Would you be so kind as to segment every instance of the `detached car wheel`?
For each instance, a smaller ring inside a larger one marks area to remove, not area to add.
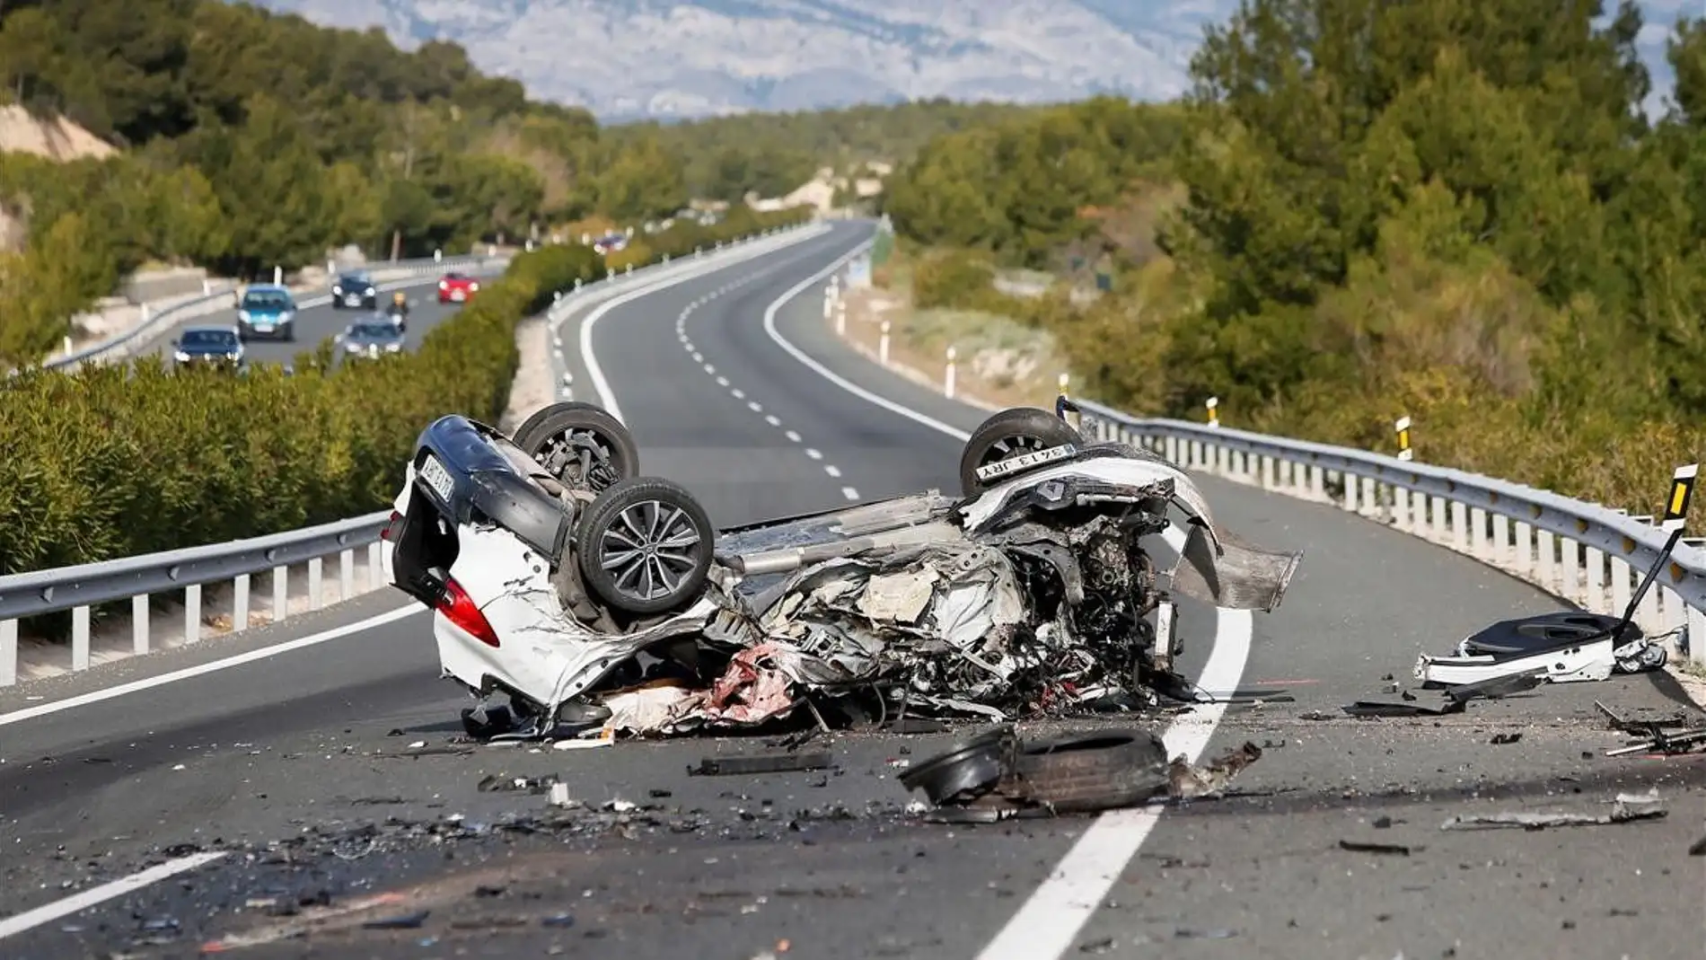
[[[715,531],[704,509],[684,487],[661,478],[637,477],[620,480],[599,495],[585,511],[575,533],[576,560],[589,589],[612,608],[634,615],[656,614],[684,606],[697,599],[706,582],[713,557]]]
[[[959,471],[964,496],[974,496],[999,483],[1000,479],[987,482],[979,479],[977,473],[979,469],[1015,457],[1038,452],[1066,444],[1080,444],[1084,441],[1077,430],[1053,414],[1037,408],[1011,408],[992,415],[971,434],[962,453]]]
[[[632,435],[622,423],[602,408],[590,403],[565,401],[549,405],[532,414],[515,432],[513,442],[567,487],[597,492],[609,488],[618,481],[637,477],[639,470],[639,453]]]

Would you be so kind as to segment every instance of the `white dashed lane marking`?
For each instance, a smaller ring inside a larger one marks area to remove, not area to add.
[[[690,303],[677,318],[675,328],[680,343],[694,362],[700,364],[708,376],[714,376],[717,385],[728,390],[732,398],[738,401],[745,400],[747,408],[755,414],[763,414],[765,423],[771,427],[784,430],[784,434],[791,443],[803,443],[802,437],[797,431],[785,428],[781,420],[773,414],[764,414],[763,406],[755,401],[748,400],[744,391],[732,385],[726,376],[717,375],[715,366],[705,361],[703,354],[696,347],[687,332],[686,321],[695,310],[720,296],[757,278],[757,273],[736,282],[719,288],[715,292]],[[854,486],[843,486],[840,491],[848,501],[857,501],[860,495]],[[824,472],[831,478],[840,478],[842,474],[838,466],[831,463],[823,463]],[[824,461],[822,452],[814,448],[807,448],[805,452],[813,461]]]

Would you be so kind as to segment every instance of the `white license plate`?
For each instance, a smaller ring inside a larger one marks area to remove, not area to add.
[[[357,295],[350,295],[345,297],[345,301],[346,305],[356,306],[361,304],[363,301],[361,296]]]
[[[463,301],[466,297],[466,293],[461,290],[454,290],[451,295],[451,299],[455,301]]]
[[[975,474],[978,479],[985,481],[1006,476],[1041,465],[1066,460],[1077,454],[1077,447],[1072,443],[1044,450],[1009,458],[977,468]]]
[[[429,453],[422,463],[418,475],[441,499],[448,503],[452,498],[454,483],[453,479],[445,467]]]

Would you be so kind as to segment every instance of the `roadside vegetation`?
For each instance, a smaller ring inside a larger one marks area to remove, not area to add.
[[[667,217],[689,201],[683,157],[644,132],[612,139],[586,111],[529,101],[517,81],[481,75],[454,42],[427,42],[411,53],[397,50],[380,31],[332,30],[249,6],[208,0],[43,0],[7,6],[0,27],[0,97],[43,115],[62,115],[124,150],[116,157],[60,163],[24,154],[0,154],[0,208],[23,223],[21,241],[0,254],[0,369],[37,360],[59,343],[69,317],[112,290],[119,277],[144,263],[192,263],[245,279],[320,262],[332,246],[354,242],[376,259],[465,252],[478,241],[511,242],[598,214],[626,224]]]
[[[669,155],[681,158],[687,189],[696,197],[736,202],[751,192],[763,197],[783,196],[810,180],[820,168],[828,167],[845,176],[857,176],[912,159],[922,147],[938,137],[960,130],[981,128],[1040,112],[1036,106],[993,103],[964,103],[937,99],[889,105],[865,105],[832,110],[745,114],[666,125],[654,122],[620,125],[607,131],[612,143],[621,146],[657,141]]]
[[[1662,118],[1640,113],[1651,83],[1633,48],[1641,18],[1627,3],[1599,29],[1600,3],[1514,0],[1246,0],[1232,20],[1211,32],[1193,63],[1194,91],[1183,103],[1149,107],[1104,98],[936,138],[890,180],[884,202],[904,240],[929,248],[912,267],[911,296],[920,304],[992,311],[1049,330],[1091,396],[1132,412],[1202,420],[1204,400],[1218,395],[1223,423],[1391,452],[1393,419],[1412,415],[1418,456],[1632,509],[1655,503],[1671,465],[1696,459],[1706,445],[1706,74],[1706,27],[1685,19],[1669,41],[1678,86]],[[1083,307],[1056,293],[1021,300],[992,289],[995,268],[1049,268],[1084,286],[1100,263],[1113,289]]]
[[[546,307],[555,292],[604,277],[606,263],[588,246],[565,243],[518,255],[502,278],[485,286],[475,300],[426,334],[416,351],[361,364],[333,364],[330,342],[297,358],[292,375],[275,365],[258,365],[242,376],[214,369],[171,370],[157,356],[126,365],[94,365],[73,373],[33,370],[0,381],[0,491],[0,576],[277,532],[380,510],[394,497],[414,441],[427,422],[452,411],[495,423],[504,409],[517,367],[516,324]],[[741,207],[712,228],[685,221],[645,239],[650,258],[690,256],[695,248],[806,219],[807,211],[759,213]]]

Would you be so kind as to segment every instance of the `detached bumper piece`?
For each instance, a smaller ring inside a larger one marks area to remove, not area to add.
[[[1668,657],[1660,638],[1649,638],[1635,624],[1622,618],[1576,611],[1564,611],[1498,622],[1463,640],[1450,656],[1421,655],[1413,675],[1429,686],[1454,686],[1516,676],[1539,675],[1545,683],[1601,682],[1616,673],[1636,673],[1663,667]]]
[[[974,737],[909,770],[899,778],[906,789],[922,791],[934,809],[926,808],[925,817],[934,822],[991,822],[1020,817],[1045,817],[1135,807],[1159,799],[1185,800],[1220,795],[1234,776],[1261,757],[1262,750],[1249,742],[1205,766],[1194,767],[1183,754],[1169,761],[1161,738],[1145,728],[1121,727],[1059,736],[1039,741],[1023,741],[1010,725],[1001,725]]]

